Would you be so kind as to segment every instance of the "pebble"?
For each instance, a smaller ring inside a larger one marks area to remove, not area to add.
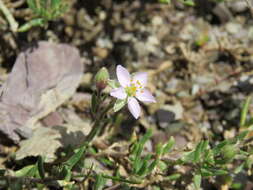
[[[107,57],[109,53],[108,50],[109,49],[104,48],[96,47],[92,49],[94,55],[99,57],[100,58],[104,59],[105,58]]]
[[[244,0],[239,0],[235,1],[231,1],[231,2],[229,1],[228,5],[233,12],[236,13],[240,13],[246,11],[248,9],[247,2]]]
[[[235,23],[229,22],[231,23],[227,23],[225,27],[228,32],[228,33],[233,34],[237,34],[241,29],[241,25],[237,23]]]
[[[174,113],[171,111],[166,110],[162,109],[158,109],[160,110],[157,110],[155,114],[157,119],[157,121],[160,127],[163,128],[167,127],[171,122],[175,120],[175,113]]]
[[[163,24],[163,19],[159,16],[154,16],[152,19],[152,23],[154,26],[158,26]]]

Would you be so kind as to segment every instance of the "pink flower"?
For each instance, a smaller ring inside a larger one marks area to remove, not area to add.
[[[118,99],[122,100],[126,100],[127,104],[128,104],[128,108],[132,115],[137,119],[140,115],[141,111],[139,103],[137,100],[149,103],[153,103],[157,101],[155,99],[152,95],[145,87],[147,83],[147,73],[143,72],[139,72],[131,76],[127,70],[122,66],[118,65],[116,69],[116,72],[118,80],[120,84],[120,87],[116,88],[113,89],[110,93],[110,95],[117,98]]]

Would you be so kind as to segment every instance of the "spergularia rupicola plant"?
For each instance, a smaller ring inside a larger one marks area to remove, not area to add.
[[[141,109],[138,101],[137,100],[144,102],[151,103],[155,103],[156,101],[153,95],[145,88],[147,84],[147,73],[145,72],[139,72],[132,75],[122,66],[118,65],[116,69],[116,73],[119,84],[119,86],[114,88],[110,93],[110,95],[118,99],[115,104],[114,109],[114,111],[119,111],[117,110],[121,109],[127,102],[128,108],[131,113],[136,119],[139,118],[139,117],[141,113]]]

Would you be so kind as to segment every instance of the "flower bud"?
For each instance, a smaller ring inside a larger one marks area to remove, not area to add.
[[[100,69],[95,76],[95,83],[98,90],[104,90],[102,89],[106,88],[108,79],[109,79],[109,75],[108,70],[104,67]]]
[[[228,145],[230,144],[226,145],[222,148],[221,152],[223,159],[223,161],[227,162],[231,162],[234,158],[237,152],[237,147],[233,145]]]

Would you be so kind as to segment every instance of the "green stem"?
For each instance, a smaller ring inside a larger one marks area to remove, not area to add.
[[[83,146],[88,146],[96,135],[101,131],[103,125],[101,125],[101,121],[107,112],[113,107],[114,103],[114,101],[111,101],[109,105],[101,112],[96,119],[96,120],[90,132],[87,136],[86,140],[85,141],[82,145]]]

